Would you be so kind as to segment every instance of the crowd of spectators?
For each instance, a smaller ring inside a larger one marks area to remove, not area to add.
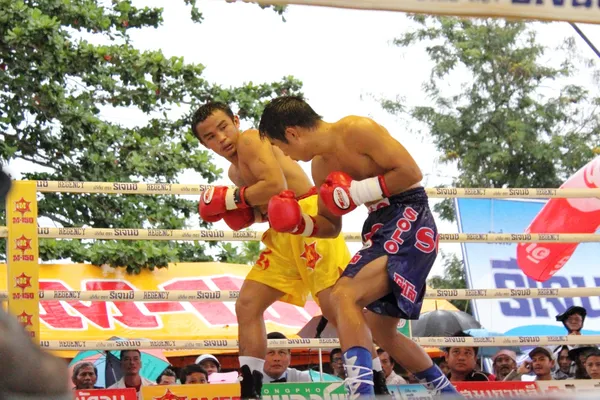
[[[443,356],[433,359],[452,382],[469,381],[524,381],[578,379],[600,379],[600,350],[597,346],[586,345],[577,347],[561,346],[554,348],[536,347],[519,356],[512,348],[501,348],[491,358],[492,371],[487,372],[482,369],[482,361],[477,347],[456,346],[443,349]],[[142,364],[139,350],[123,350],[120,355],[123,377],[111,387],[117,388],[132,387],[139,391],[141,386],[151,385],[196,384],[209,383],[211,374],[221,373],[221,364],[216,356],[209,354],[200,355],[194,363],[181,368],[167,367],[154,383],[138,375]],[[265,382],[309,382],[315,380],[309,369],[302,370],[290,368],[292,356],[290,349],[269,349],[264,364]],[[402,367],[402,360],[394,360],[385,349],[379,348],[377,352],[388,385],[396,385],[417,382],[416,378]],[[75,389],[89,389],[96,388],[97,371],[93,364],[84,362],[74,366],[72,380]],[[572,307],[556,318],[563,323],[569,334],[580,334],[586,314],[585,309],[578,307]],[[332,349],[329,355],[329,363],[325,365],[325,372],[344,381],[346,377],[341,349]],[[284,335],[278,332],[272,332],[267,335],[268,339],[286,339]],[[454,333],[453,337],[471,337],[462,331]]]

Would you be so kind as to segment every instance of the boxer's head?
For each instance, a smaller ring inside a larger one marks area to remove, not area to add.
[[[238,116],[234,115],[229,106],[220,102],[209,102],[200,107],[195,113],[192,119],[191,128],[194,134],[204,146],[215,152],[223,157],[228,158],[235,156],[237,152],[237,142],[239,135],[240,122]]]
[[[272,100],[264,109],[259,126],[260,135],[269,139],[272,144],[280,148],[283,152],[294,160],[309,161],[314,157],[312,146],[306,137],[311,135],[318,126],[322,119],[301,97],[295,96],[284,96]]]

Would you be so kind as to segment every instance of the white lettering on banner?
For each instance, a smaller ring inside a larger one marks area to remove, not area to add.
[[[221,275],[197,278],[181,278],[170,280],[158,286],[163,290],[145,294],[144,302],[79,301],[79,292],[68,294],[73,289],[67,284],[59,280],[40,280],[40,291],[53,290],[60,294],[60,300],[45,301],[40,303],[40,321],[53,330],[73,330],[82,331],[87,330],[90,324],[98,329],[111,331],[115,329],[115,322],[129,329],[155,329],[163,327],[162,314],[191,313],[206,325],[218,327],[237,324],[237,318],[231,303],[214,302],[210,303],[170,301],[151,302],[156,299],[169,299],[168,290],[191,290],[199,292],[201,298],[220,298],[220,293],[200,293],[204,291],[239,291],[244,277]],[[318,306],[312,301],[308,301],[304,308],[281,302],[274,303],[264,315],[265,321],[282,325],[301,328],[318,312]],[[134,291],[139,289],[124,280],[89,279],[82,282],[82,290],[97,290],[110,291],[109,298],[114,300],[134,298]]]

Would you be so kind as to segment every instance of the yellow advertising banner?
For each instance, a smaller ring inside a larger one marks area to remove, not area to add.
[[[145,400],[239,400],[240,396],[240,384],[191,384],[189,385],[175,385],[153,386],[142,386],[142,399]]]
[[[6,245],[7,253],[8,270],[1,274],[4,279],[8,279],[4,286],[8,291],[8,311],[16,316],[34,341],[39,343],[40,335],[38,296],[39,284],[37,214],[36,182],[15,181],[6,199],[7,221],[8,236]]]
[[[234,302],[213,301],[205,302],[179,301],[155,301],[151,298],[137,302],[72,300],[63,292],[57,292],[58,297],[64,296],[65,300],[42,301],[39,306],[41,327],[41,339],[47,340],[107,340],[113,337],[133,339],[168,340],[237,339],[238,328]],[[250,266],[219,263],[176,263],[154,271],[144,270],[140,275],[127,275],[124,270],[83,264],[39,264],[40,281],[39,288],[45,291],[128,291],[151,290],[164,292],[169,290],[216,291],[239,290]],[[264,315],[268,331],[280,331],[290,338],[298,338],[297,334],[312,317],[321,313],[315,301],[308,301],[303,308],[280,302],[275,303]],[[0,291],[7,291],[6,266],[0,264]],[[122,298],[124,292],[116,293],[109,294],[115,299]],[[164,355],[196,354],[189,351]],[[220,297],[219,293],[207,293],[211,297]],[[59,354],[68,357],[75,353],[66,352]]]
[[[241,288],[244,279],[251,266],[208,262],[204,263],[177,263],[152,271],[144,270],[138,275],[127,275],[125,270],[84,264],[40,264],[35,271],[39,271],[39,288],[51,297],[40,301],[40,340],[91,341],[104,341],[112,338],[160,340],[194,340],[237,339],[238,329],[234,301],[220,301],[221,295]],[[298,333],[315,316],[321,313],[316,303],[310,299],[303,308],[278,301],[263,314],[268,331],[278,331],[290,338],[298,338]],[[424,300],[422,312],[439,309],[457,310],[446,300]],[[6,265],[0,264],[0,292],[5,292],[9,286],[14,286],[14,277],[7,281]],[[206,302],[187,301],[169,291],[192,291],[193,297],[210,300]],[[203,353],[201,350],[164,351],[166,357]],[[84,295],[88,291],[107,293],[106,300]],[[57,351],[57,355],[69,358],[75,356],[76,351]],[[37,300],[37,291],[27,288],[27,293],[34,293]],[[221,350],[210,350],[214,354],[228,352]],[[136,298],[141,301],[115,301]],[[156,291],[151,293],[144,293],[140,291]]]
[[[491,17],[561,21],[592,23],[596,24],[600,23],[600,2],[591,0],[496,0],[492,1],[486,0],[430,0],[426,1],[420,0],[268,0],[260,3],[269,4],[289,4],[323,6],[344,8],[395,11],[441,15],[469,16],[474,17]],[[246,2],[254,2],[254,0],[242,0]]]

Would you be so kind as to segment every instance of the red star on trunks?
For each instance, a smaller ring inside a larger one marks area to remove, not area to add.
[[[308,268],[314,270],[317,263],[323,257],[316,251],[316,241],[308,245],[305,242],[304,247],[304,252],[299,257],[306,260],[306,264]]]

